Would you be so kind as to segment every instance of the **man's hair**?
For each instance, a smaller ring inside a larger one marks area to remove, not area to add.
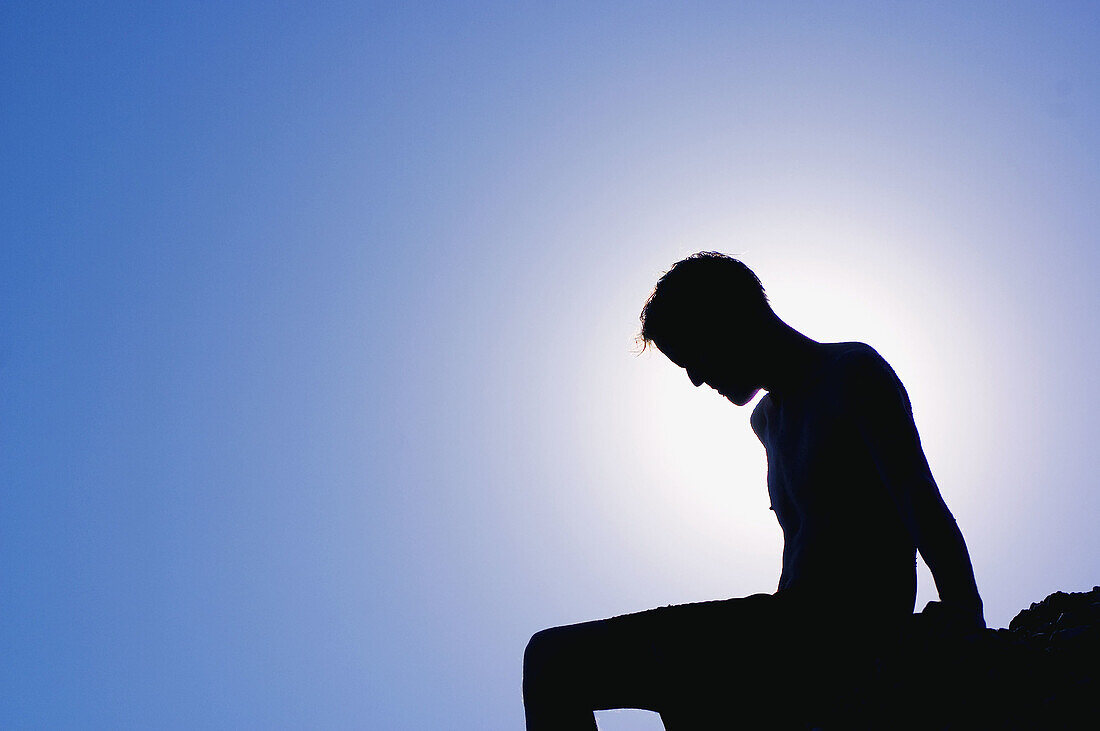
[[[637,338],[643,352],[649,343],[664,341],[689,334],[693,330],[716,320],[742,317],[754,321],[771,308],[759,277],[741,261],[713,251],[696,253],[678,262],[661,276],[641,312],[641,331]]]

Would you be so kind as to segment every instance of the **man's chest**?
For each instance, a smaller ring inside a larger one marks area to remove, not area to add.
[[[801,509],[822,497],[827,487],[835,482],[843,470],[844,463],[853,457],[852,430],[840,405],[827,398],[810,398],[774,404],[769,413],[763,440],[768,460],[768,484],[773,506],[778,512],[782,503]]]

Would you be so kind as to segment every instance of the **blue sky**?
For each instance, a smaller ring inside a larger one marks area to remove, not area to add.
[[[657,353],[633,354],[638,312],[656,278],[677,259],[703,248],[739,255],[761,275],[779,315],[814,339],[871,342],[906,381],[933,471],[968,540],[991,626],[1056,589],[1080,591],[1098,584],[1097,403],[1100,128],[1100,10],[1090,3],[279,3],[31,4],[0,8],[0,679],[0,726],[18,728],[302,728],[519,729],[519,661],[528,636],[542,627],[677,603],[773,590],[781,540],[763,488],[763,455],[741,411],[690,381]],[[609,713],[603,729],[652,728],[652,717]],[[935,598],[924,572],[920,601]]]

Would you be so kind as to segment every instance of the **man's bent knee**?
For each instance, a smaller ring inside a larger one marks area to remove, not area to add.
[[[562,638],[563,632],[561,628],[549,628],[535,633],[530,639],[524,652],[523,673],[523,689],[525,698],[529,698],[534,693],[548,691],[547,685],[556,685],[560,680],[562,669]]]

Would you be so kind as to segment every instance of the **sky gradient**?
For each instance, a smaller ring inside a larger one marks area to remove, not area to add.
[[[932,470],[969,543],[990,627],[1055,590],[1082,591],[1100,582],[1097,477],[1100,218],[1100,8],[1090,3],[334,3],[11,3],[0,8],[0,688],[2,728],[262,728],[521,729],[520,660],[527,638],[539,628],[672,604],[771,591],[778,581],[781,535],[768,506],[763,452],[741,410],[689,379],[658,352],[634,354],[639,311],[657,277],[675,261],[699,249],[736,254],[759,274],[780,317],[814,339],[872,343],[906,383]],[[605,714],[602,729],[654,728],[647,714]],[[919,607],[936,595],[922,567]]]

